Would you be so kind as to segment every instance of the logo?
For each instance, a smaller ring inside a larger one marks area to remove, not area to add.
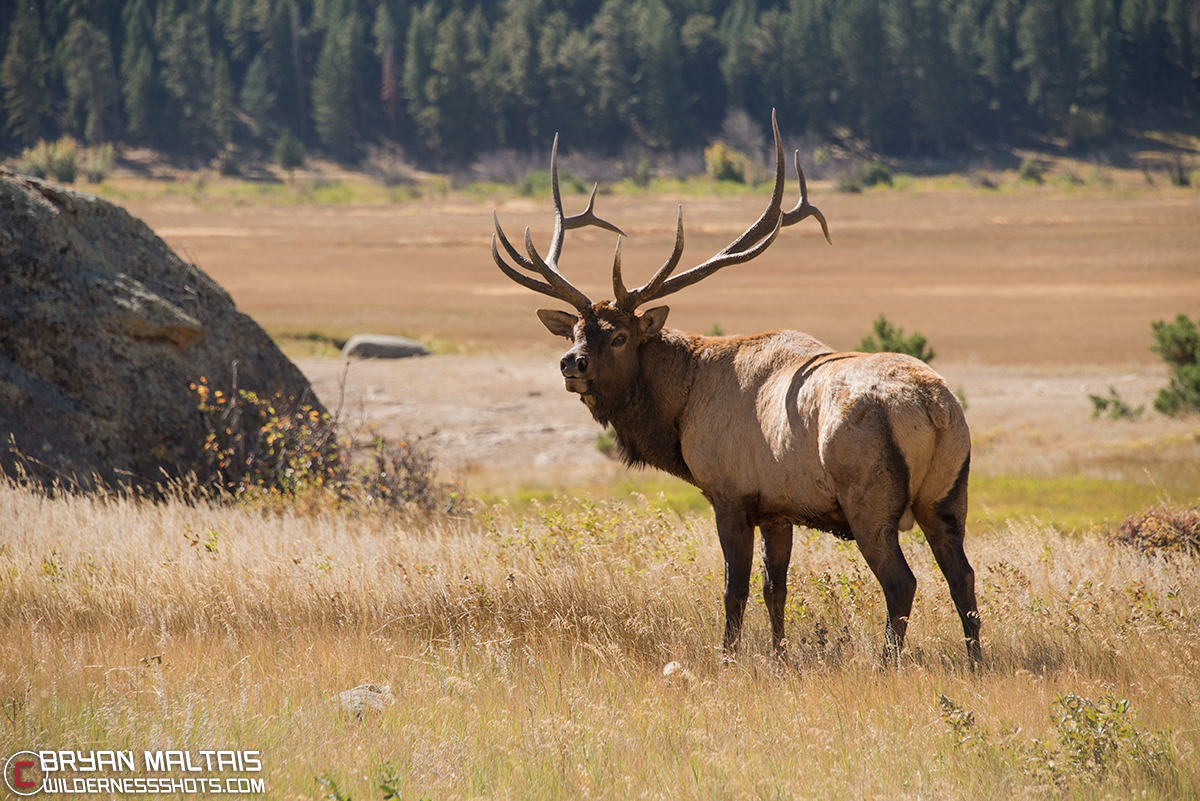
[[[10,757],[4,765],[4,778],[6,786],[14,793],[21,796],[33,796],[41,790],[43,777],[41,761],[37,753],[30,751],[20,751]]]

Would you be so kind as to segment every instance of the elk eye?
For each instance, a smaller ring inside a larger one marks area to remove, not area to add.
[[[613,339],[611,343],[612,347],[621,347],[625,345],[627,340],[627,336],[622,333],[616,335]]]

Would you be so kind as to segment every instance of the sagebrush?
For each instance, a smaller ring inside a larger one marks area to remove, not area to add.
[[[856,350],[865,353],[892,352],[907,354],[928,363],[936,357],[936,352],[929,346],[926,338],[917,331],[906,337],[903,328],[896,327],[881,312],[872,325],[872,333],[862,339]]]

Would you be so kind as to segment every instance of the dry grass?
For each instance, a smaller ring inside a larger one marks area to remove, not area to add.
[[[907,798],[1200,797],[1200,622],[1200,572],[1194,556],[1157,557],[1028,525],[970,539],[984,619],[985,668],[971,674],[946,588],[918,534],[903,541],[920,584],[904,665],[897,673],[880,667],[882,595],[854,549],[823,535],[798,532],[789,599],[790,665],[773,662],[761,599],[754,599],[741,658],[725,665],[718,653],[722,567],[710,517],[683,519],[645,502],[536,508],[517,516],[500,507],[473,520],[404,527],[385,518],[77,498],[50,499],[0,486],[0,693],[0,754],[22,749],[261,749],[268,796],[312,798],[323,775],[356,799],[383,797],[382,782],[404,797],[806,797]],[[391,686],[396,703],[358,719],[337,711],[336,693],[367,681]],[[1081,731],[1056,700],[1069,693],[1096,702],[1095,726]],[[663,677],[670,660],[684,668]]]

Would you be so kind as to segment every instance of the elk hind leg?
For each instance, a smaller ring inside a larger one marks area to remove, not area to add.
[[[941,571],[946,579],[963,628],[967,652],[973,666],[978,666],[981,661],[980,628],[981,624],[975,593],[975,575],[964,551],[965,523],[967,511],[967,488],[968,462],[964,462],[956,483],[945,497],[931,504],[920,503],[914,504],[914,514],[923,531]]]
[[[724,592],[725,624],[724,647],[727,658],[736,654],[740,640],[745,609],[749,595],[750,578],[753,560],[753,544],[754,530],[743,507],[739,505],[714,502],[718,535],[725,561],[725,587]]]
[[[902,501],[885,505],[892,508],[880,508],[867,499],[856,511],[848,516],[852,532],[862,555],[881,586],[886,600],[888,618],[885,629],[885,660],[894,667],[899,667],[899,655],[902,648],[916,590],[916,580],[899,545],[898,524],[907,504]]]
[[[763,536],[763,593],[770,619],[772,632],[772,642],[775,655],[780,658],[785,657],[783,644],[785,629],[784,617],[787,595],[787,577],[793,541],[793,529],[791,524],[782,523],[759,526]]]

